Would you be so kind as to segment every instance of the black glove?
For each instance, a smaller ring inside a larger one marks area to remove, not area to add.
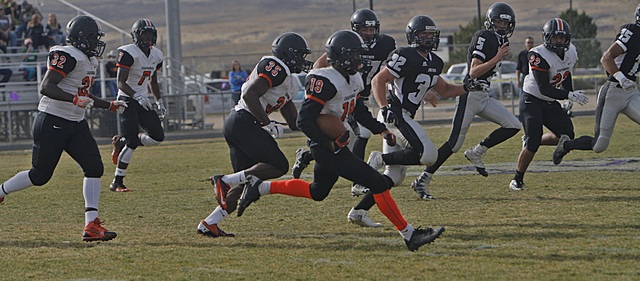
[[[333,141],[329,144],[329,147],[333,152],[335,154],[339,153],[341,149],[349,144],[349,140],[350,134],[349,130],[346,130],[341,137],[340,137]]]
[[[476,79],[472,79],[467,74],[463,80],[463,86],[464,90],[468,92],[475,91],[481,91],[488,92],[489,90],[489,85]]]
[[[386,141],[388,146],[395,146],[396,144],[396,139],[395,135],[387,130],[384,130],[381,134],[381,135]]]
[[[384,122],[387,123],[391,123],[395,124],[397,121],[398,120],[396,114],[392,111],[391,106],[392,105],[387,105],[381,108]]]

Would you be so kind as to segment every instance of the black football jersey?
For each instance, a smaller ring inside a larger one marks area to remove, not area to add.
[[[499,47],[509,40],[507,39],[502,39],[496,35],[493,31],[485,30],[480,30],[474,34],[468,49],[468,56],[467,65],[469,70],[473,58],[477,58],[484,62],[486,62],[495,57],[498,51]],[[491,70],[481,75],[476,79],[485,81],[489,84],[492,76],[493,76],[497,67],[493,67]],[[496,65],[499,67],[500,64]]]
[[[421,55],[417,50],[411,47],[404,47],[396,49],[386,67],[395,78],[393,82],[394,94],[395,97],[392,103],[400,101],[403,109],[408,110],[413,117],[421,104],[426,94],[437,82],[444,66],[442,59],[434,53],[430,52],[426,58]]]
[[[614,59],[621,72],[625,74],[626,77],[636,82],[636,75],[639,69],[640,57],[640,26],[634,23],[630,23],[622,26],[620,31],[616,37],[616,43],[625,51]],[[609,78],[610,81],[618,82],[612,75]]]
[[[372,78],[379,72],[381,68],[384,64],[389,58],[391,54],[396,48],[396,44],[395,39],[389,36],[384,34],[380,34],[378,39],[371,45],[368,51],[362,53],[362,57],[370,61],[371,65],[362,71],[362,76],[365,88],[360,94],[360,96],[365,97],[370,96],[371,82]]]

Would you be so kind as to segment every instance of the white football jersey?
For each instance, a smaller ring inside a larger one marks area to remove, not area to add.
[[[345,121],[347,116],[352,115],[354,110],[358,93],[364,89],[364,85],[361,74],[357,73],[349,76],[349,81],[347,81],[343,75],[339,71],[332,67],[324,67],[326,68],[314,69],[308,74],[318,75],[327,78],[337,91],[336,95],[325,103],[323,108],[319,114],[327,114],[336,116]],[[311,85],[317,84],[313,81],[310,81]]]
[[[290,71],[286,64],[276,57],[272,56],[264,56],[252,71],[248,78],[246,83],[243,84],[241,97],[245,95],[251,81],[258,79],[261,77],[268,80],[270,87],[265,94],[259,98],[262,107],[267,115],[277,110],[292,99],[299,91],[299,86],[293,75],[291,75]],[[235,107],[236,111],[243,109],[250,111],[242,98]]]
[[[129,76],[126,83],[137,93],[148,94],[148,86],[150,78],[154,72],[160,70],[163,60],[163,52],[152,46],[149,56],[146,56],[144,52],[135,44],[128,44],[118,48],[118,65],[116,66],[129,69]],[[122,58],[128,54],[133,60],[132,65],[123,64]],[[129,96],[121,90],[118,90],[118,96],[122,95]],[[124,51],[127,54],[123,54]]]
[[[565,52],[564,59],[562,59],[555,53],[551,51],[542,45],[537,46],[531,49],[529,52],[534,52],[540,55],[548,64],[550,66],[549,70],[549,82],[558,89],[562,88],[563,81],[568,78],[569,74],[572,74],[573,69],[578,59],[577,51],[574,45],[570,44],[569,49]],[[529,69],[529,74],[524,78],[523,91],[524,91],[542,100],[548,101],[552,101],[556,100],[541,93],[533,74],[530,62]]]
[[[88,57],[80,50],[72,46],[55,46],[50,49],[48,60],[48,71],[54,71],[63,75],[64,77],[57,86],[72,97],[77,94],[82,95],[89,95],[90,89],[93,84],[96,73],[96,69],[98,65],[98,61],[96,57]],[[72,121],[80,121],[84,119],[85,115],[85,109],[79,107],[70,102],[51,99],[44,95],[40,100],[37,110]]]

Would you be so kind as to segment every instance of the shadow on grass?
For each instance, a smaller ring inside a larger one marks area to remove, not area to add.
[[[74,242],[66,241],[44,241],[22,240],[17,240],[1,241],[0,239],[0,248],[6,248],[10,247],[21,248],[37,248],[46,247],[64,249],[83,249],[106,245],[110,247],[128,247],[129,245],[119,243],[116,241],[98,241],[94,242],[72,241]]]

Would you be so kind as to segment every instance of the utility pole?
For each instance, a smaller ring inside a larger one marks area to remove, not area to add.
[[[481,5],[480,0],[477,0],[477,8],[478,24],[478,30],[482,30],[482,24],[481,9]]]
[[[572,4],[572,0],[569,0],[570,7],[569,8],[570,11],[569,12],[570,19],[569,24],[570,27],[573,27],[573,13]]]
[[[177,81],[180,79],[172,79],[179,76],[179,69],[175,68],[176,64],[182,62],[181,39],[180,28],[179,5],[179,0],[165,0],[165,9],[167,32],[167,52],[169,55],[169,61],[164,62],[171,67],[167,69],[168,78],[173,81]],[[177,87],[171,87],[169,90],[169,94],[173,94],[175,88],[181,89]]]

